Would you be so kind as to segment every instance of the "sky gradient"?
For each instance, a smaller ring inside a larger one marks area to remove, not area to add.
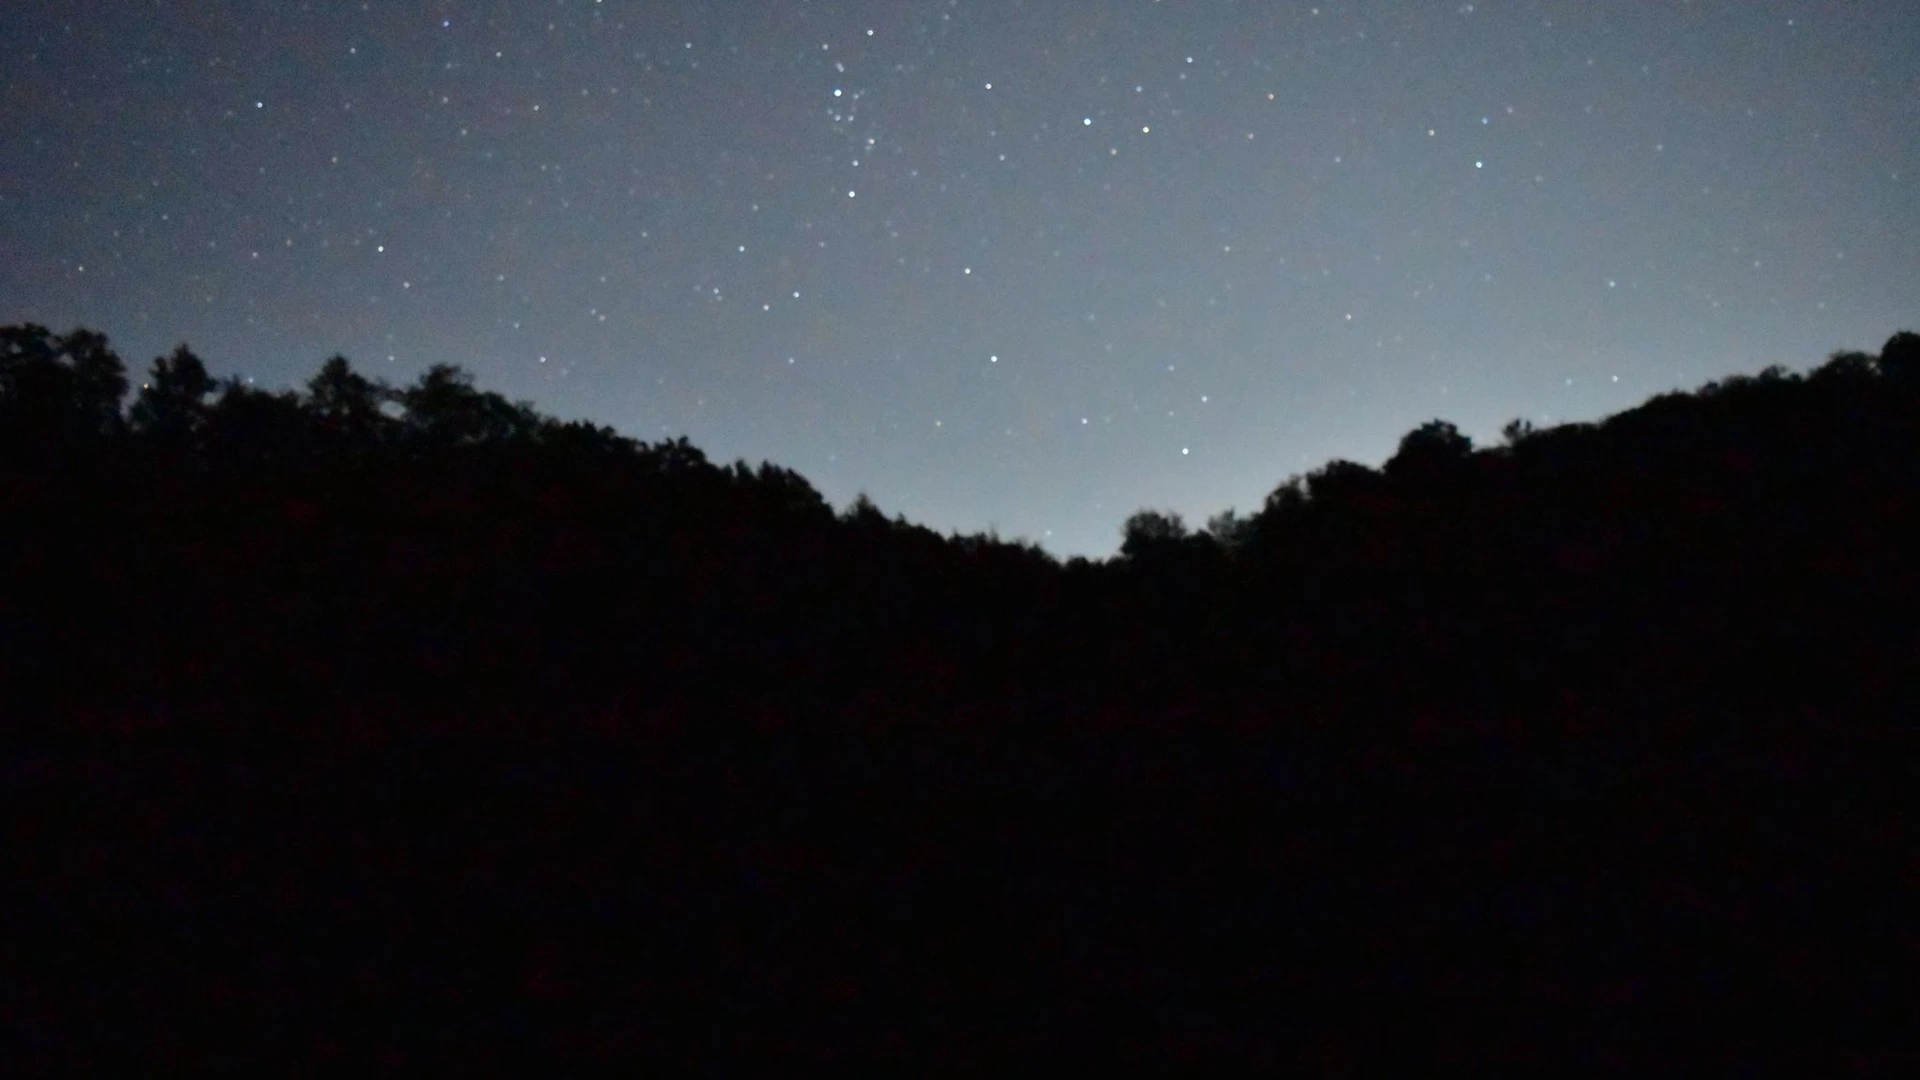
[[[1920,6],[1906,0],[1821,3],[1772,0],[1295,3],[1276,0],[819,0],[272,3],[168,0],[70,0],[0,9],[0,320],[105,330],[134,369],[184,340],[218,373],[276,386],[302,383],[333,352],[397,384],[438,362],[465,365],[483,387],[650,440],[685,434],[717,460],[769,460],[800,470],[840,507],[859,492],[923,525],[1028,538],[1058,554],[1110,555],[1132,510],[1170,508],[1197,522],[1335,456],[1378,464],[1408,428],[1440,416],[1487,443],[1506,419],[1591,420],[1659,392],[1778,362],[1797,370],[1920,321]]]

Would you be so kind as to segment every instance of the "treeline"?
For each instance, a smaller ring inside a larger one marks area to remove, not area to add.
[[[362,715],[461,718],[479,728],[509,712],[531,724],[641,718],[736,694],[774,695],[784,708],[882,673],[871,648],[936,606],[951,612],[986,599],[956,577],[993,578],[1002,593],[1054,568],[1039,550],[980,538],[949,539],[883,516],[865,499],[839,517],[805,478],[778,466],[717,465],[684,439],[646,444],[590,424],[561,422],[474,386],[464,371],[440,365],[399,389],[359,374],[340,356],[327,361],[302,392],[261,390],[240,379],[215,380],[185,346],[154,362],[127,405],[124,367],[98,333],[7,328],[0,363],[7,600],[1,616],[11,685],[52,713],[154,723],[247,716],[249,723],[355,722]]]
[[[715,1072],[744,1056],[960,1069],[1049,1053],[1336,1072],[1409,1059],[1663,1071],[1682,1061],[1895,1071],[1911,1045],[1911,991],[1895,958],[1911,946],[1920,470],[1920,338],[1661,397],[1595,424],[1510,428],[1485,449],[1438,420],[1410,432],[1382,469],[1335,461],[1198,530],[1152,510],[1128,520],[1119,558],[1059,563],[1026,544],[932,533],[859,501],[840,514],[790,470],[712,463],[683,439],[651,444],[539,415],[441,367],[395,389],[331,359],[299,393],[217,380],[183,347],[132,384],[103,336],[25,326],[0,331],[0,889],[0,1043],[25,1073],[326,1070],[634,1060]]]
[[[1340,460],[1281,484],[1253,514],[1225,513],[1193,532],[1174,515],[1143,511],[1126,522],[1120,558],[1060,564],[1032,545],[936,533],[884,515],[863,497],[838,515],[802,476],[777,466],[717,465],[683,439],[649,444],[476,389],[464,371],[441,365],[396,388],[330,358],[302,391],[267,392],[241,379],[216,380],[185,345],[154,361],[135,387],[103,335],[27,325],[0,330],[0,653],[22,717],[148,725],[450,725],[614,729],[661,724],[950,721],[967,725],[1493,726],[1713,716],[1904,693],[1895,673],[1910,657],[1920,438],[1920,335],[1896,334],[1877,357],[1840,353],[1804,377],[1777,369],[1660,397],[1597,424],[1509,425],[1501,446],[1479,449],[1443,420],[1412,430],[1381,470]]]

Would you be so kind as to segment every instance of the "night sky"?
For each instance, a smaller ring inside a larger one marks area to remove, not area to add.
[[[1797,370],[1920,321],[1920,5],[1910,0],[1606,0],[1314,3],[1273,0],[804,0],[449,2],[66,0],[0,6],[0,320],[105,330],[134,369],[185,340],[216,372],[293,386],[334,352],[397,384],[439,361],[467,366],[482,387],[650,440],[685,434],[719,461],[768,459],[803,472],[839,507],[864,490],[886,511],[938,528],[1029,538],[1060,554],[1111,554],[1132,510],[1172,508],[1196,523],[1335,456],[1378,464],[1411,426],[1441,416],[1486,443],[1507,419],[1590,420],[1658,393],[1778,362]]]

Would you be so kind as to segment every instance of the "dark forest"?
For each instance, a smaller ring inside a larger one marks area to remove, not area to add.
[[[185,345],[132,373],[100,333],[0,329],[0,774],[8,829],[0,869],[10,924],[0,962],[0,1040],[35,1070],[136,1060],[187,1069],[462,1068],[640,1059],[702,1069],[757,1055],[959,1072],[1049,1054],[1340,1071],[1393,1057],[1630,1069],[1774,1062],[1878,1071],[1912,1054],[1915,672],[1920,663],[1920,337],[1664,395],[1598,422],[1538,428],[1517,420],[1489,447],[1438,419],[1408,432],[1382,468],[1334,460],[1198,527],[1147,509],[1125,521],[1119,557],[1060,561],[1025,542],[934,533],[861,500],[839,512],[793,470],[714,462],[685,440],[648,443],[504,399],[448,366],[394,388],[333,357],[296,393],[215,377]]]

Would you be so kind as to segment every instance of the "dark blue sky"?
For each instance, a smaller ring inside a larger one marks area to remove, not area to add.
[[[1443,416],[1485,442],[1507,418],[1590,419],[1669,389],[1776,362],[1798,369],[1920,321],[1920,6],[1909,1],[1663,0],[1311,3],[1210,0],[819,0],[272,3],[168,0],[73,0],[0,9],[0,320],[104,329],[136,367],[184,339],[216,370],[279,386],[303,380],[335,351],[397,383],[438,361],[466,365],[485,387],[649,439],[686,434],[718,460],[769,459],[801,470],[839,506],[866,490],[883,509],[940,528],[1025,536],[1058,553],[1111,553],[1132,510],[1171,507],[1196,521],[1233,504],[1248,510],[1286,476],[1340,456],[1377,464],[1416,423]]]

